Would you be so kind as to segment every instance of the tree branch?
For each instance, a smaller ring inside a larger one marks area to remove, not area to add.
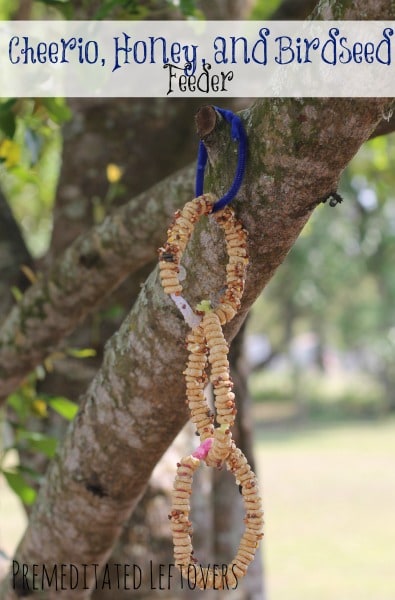
[[[370,139],[380,136],[384,135],[388,135],[395,132],[395,115],[393,111],[389,111],[387,116],[381,120],[379,124],[370,137]]]
[[[137,302],[117,333],[109,341],[102,366],[85,395],[81,410],[69,430],[63,447],[53,463],[41,491],[26,534],[17,553],[19,563],[68,563],[105,562],[126,520],[138,502],[153,468],[187,418],[184,402],[184,384],[180,373],[186,358],[186,352],[182,343],[187,329],[170,300],[163,293],[155,270],[144,285]],[[249,137],[250,155],[245,183],[234,206],[249,233],[250,267],[241,311],[226,328],[227,339],[232,339],[252,304],[289,250],[320,198],[335,188],[342,170],[376,126],[390,101],[383,99],[294,100],[261,100],[242,114]],[[209,220],[197,231],[184,263],[188,273],[185,289],[192,304],[201,298],[214,297],[223,285],[225,255],[219,230]],[[210,177],[212,191],[220,193],[232,177],[233,168],[220,150],[230,144],[228,128],[220,120],[210,142],[209,151],[211,162]],[[88,597],[88,592],[82,589],[74,592],[75,599]]]
[[[155,249],[162,243],[166,226],[172,213],[193,195],[194,166],[190,166],[173,175],[137,197],[105,219],[102,223],[77,239],[54,264],[47,276],[41,276],[27,292],[6,320],[0,332],[0,399],[4,399],[36,365],[40,363],[64,336],[68,333],[128,275],[155,258]]]

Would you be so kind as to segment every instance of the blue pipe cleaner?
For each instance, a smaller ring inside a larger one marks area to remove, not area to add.
[[[230,110],[222,109],[214,106],[214,109],[220,113],[223,118],[231,125],[231,135],[233,140],[238,142],[238,158],[235,176],[232,184],[228,192],[215,203],[213,207],[213,212],[223,209],[236,195],[242,183],[245,171],[247,156],[247,136],[240,118]],[[208,157],[206,148],[202,141],[200,142],[198,152],[195,186],[195,193],[196,197],[203,194],[204,182],[204,175]]]

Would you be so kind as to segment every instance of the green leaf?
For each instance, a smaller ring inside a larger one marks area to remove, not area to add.
[[[120,305],[115,304],[109,308],[101,311],[99,316],[103,319],[117,319],[121,317],[124,313],[124,308]]]
[[[3,132],[8,138],[12,139],[15,133],[16,127],[16,119],[14,113],[10,110],[0,110],[0,128]]]
[[[96,12],[93,17],[94,20],[101,20],[107,17],[110,12],[117,6],[118,0],[106,0],[108,1],[102,3],[100,7]]]
[[[21,180],[21,183],[31,183],[37,185],[38,181],[37,174],[28,169],[23,166],[20,165],[13,168],[13,174],[16,178]]]
[[[64,98],[42,98],[42,103],[45,107],[48,113],[52,120],[58,124],[62,124],[66,121],[70,120],[72,116],[72,113],[66,102]]]
[[[29,476],[29,478],[34,480],[40,483],[43,479],[43,474],[29,467],[22,465],[18,465],[18,470],[21,474],[25,474]]]
[[[252,12],[250,18],[254,20],[260,20],[269,18],[274,12],[280,4],[280,0],[257,0],[255,4]]]
[[[16,98],[12,98],[0,103],[0,113],[7,112],[8,112],[12,109],[15,104],[17,99]]]
[[[54,410],[63,417],[71,422],[77,414],[79,408],[77,404],[71,401],[64,397],[54,397],[49,400],[48,403],[51,407]]]
[[[146,6],[140,6],[138,0],[104,0],[97,11],[93,15],[92,20],[100,20],[110,18],[118,20],[141,20],[146,19],[150,12],[150,9]]]
[[[196,310],[200,311],[201,312],[209,312],[212,310],[211,301],[209,300],[202,300],[201,302],[196,305]]]
[[[47,457],[52,458],[55,454],[57,448],[58,442],[57,438],[36,432],[24,431],[19,432],[19,439],[25,440],[29,442],[29,447],[33,450],[40,452],[46,455]]]
[[[182,12],[185,16],[194,16],[194,15],[196,11],[196,5],[195,0],[180,0],[180,4],[179,5]]]
[[[69,0],[38,0],[43,4],[51,7],[56,10],[61,14],[62,14],[65,19],[72,19],[73,15],[73,9],[72,5]]]
[[[18,416],[21,421],[25,420],[29,413],[29,409],[28,404],[25,398],[22,393],[18,392],[14,392],[8,396],[7,400],[7,404],[13,409]]]
[[[66,351],[68,355],[77,358],[85,358],[92,357],[96,356],[96,350],[95,350],[91,348],[86,348],[80,349],[70,348],[66,350]]]
[[[7,482],[10,487],[19,497],[25,505],[32,505],[36,498],[37,493],[25,480],[21,473],[17,472],[7,471],[3,470],[3,474]]]

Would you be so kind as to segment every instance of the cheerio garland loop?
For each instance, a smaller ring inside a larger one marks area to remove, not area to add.
[[[172,496],[172,509],[170,515],[171,527],[173,535],[175,563],[189,583],[196,584],[201,589],[235,589],[240,579],[246,574],[249,564],[254,558],[259,541],[262,537],[263,512],[257,484],[257,480],[241,450],[232,442],[231,450],[225,463],[227,467],[234,475],[237,485],[240,485],[246,516],[244,520],[245,529],[240,541],[236,555],[226,568],[221,564],[221,571],[208,567],[197,565],[197,561],[193,554],[192,540],[191,536],[193,532],[189,517],[193,475],[201,462],[194,454],[183,458],[178,465]]]
[[[181,259],[196,223],[204,215],[209,215],[216,204],[216,198],[211,194],[204,194],[187,203],[182,210],[175,213],[166,244],[159,251],[160,278],[165,292],[170,295],[191,328],[186,340],[189,353],[185,375],[188,406],[202,443],[192,455],[182,458],[178,466],[172,497],[172,509],[169,516],[173,535],[175,562],[182,574],[201,589],[236,587],[238,580],[246,574],[249,563],[253,560],[258,543],[262,537],[263,513],[256,478],[243,454],[233,441],[231,431],[236,416],[235,396],[232,391],[233,385],[229,371],[228,348],[221,326],[233,318],[240,306],[248,261],[247,252],[247,234],[229,206],[212,215],[224,231],[229,260],[226,270],[226,289],[213,310],[207,301],[202,302],[194,311],[181,295],[183,289],[179,277]],[[191,538],[192,525],[189,519],[193,475],[202,460],[209,466],[220,468],[223,464],[234,474],[237,485],[241,486],[246,514],[244,521],[245,527],[236,555],[225,571],[217,572],[214,568],[196,567]],[[214,389],[215,414],[212,414],[204,394],[208,367],[210,365],[210,379]]]

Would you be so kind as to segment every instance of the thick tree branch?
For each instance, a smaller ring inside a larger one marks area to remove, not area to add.
[[[172,213],[193,195],[194,165],[184,169],[140,195],[105,219],[103,223],[78,238],[55,263],[46,277],[41,276],[7,318],[0,332],[0,398],[4,399],[19,383],[24,376],[45,358],[64,336],[68,333],[127,276],[155,258],[155,248],[161,245],[167,224]]]
[[[148,279],[133,310],[107,345],[103,365],[86,393],[81,411],[71,426],[60,454],[54,461],[42,489],[27,532],[17,553],[19,562],[40,563],[69,562],[71,556],[74,563],[105,562],[121,530],[122,525],[138,502],[152,469],[187,418],[184,402],[184,385],[180,373],[187,354],[182,343],[187,329],[171,302],[163,293],[155,270]],[[235,207],[249,234],[250,265],[242,309],[227,328],[228,340],[235,335],[251,305],[289,250],[317,203],[317,199],[335,188],[341,172],[363,142],[371,134],[389,103],[386,99],[362,100],[345,99],[319,100],[261,100],[243,114],[250,142],[250,155],[247,177]],[[209,221],[198,230],[185,263],[188,274],[186,289],[191,302],[206,297],[214,298],[224,282],[224,256],[220,231]],[[219,194],[232,177],[233,169],[225,160],[228,152],[211,165],[211,188]],[[220,121],[210,143],[210,156],[221,157],[220,149],[229,144],[227,127]],[[87,598],[87,590],[74,591],[74,598]]]

